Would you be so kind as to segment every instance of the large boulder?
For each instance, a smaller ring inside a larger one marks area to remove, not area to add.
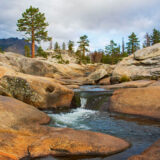
[[[44,113],[31,106],[12,98],[0,96],[0,158],[12,160],[19,160],[23,158],[30,159],[37,157],[48,156],[48,155],[59,156],[81,156],[79,155],[86,156],[101,156],[114,154],[124,150],[130,146],[129,143],[121,139],[105,134],[88,131],[80,131],[67,128],[56,128],[44,126],[39,125],[44,124],[49,122],[49,117]]]
[[[135,52],[134,56],[136,60],[143,60],[151,58],[151,59],[155,57],[158,61],[157,57],[159,57],[160,55],[160,44],[159,43],[152,46],[153,47],[148,47],[141,50],[139,50],[136,52]]]
[[[19,73],[15,72],[12,70],[1,66],[0,69],[0,73],[1,77],[0,82],[0,95],[3,95],[13,97],[20,100],[24,102],[32,105],[38,108],[43,109],[53,108],[70,107],[71,102],[74,94],[73,91],[62,85],[61,85],[53,79],[45,77],[36,76]]]
[[[104,77],[109,75],[107,71],[104,69],[99,69],[89,75],[88,78],[90,80],[96,81],[102,79]]]
[[[151,118],[158,120],[160,120],[160,86],[150,86],[152,87],[141,88],[137,88],[121,89],[114,91],[114,92],[110,100],[110,105],[109,107],[111,111],[122,113],[130,114],[134,115],[138,115]]]
[[[87,78],[87,80],[93,82],[97,82],[104,78],[109,77],[112,73],[113,70],[115,66],[109,65],[101,65],[96,67],[98,68],[93,72],[90,74],[89,75]]]
[[[142,153],[139,155],[133,156],[128,159],[129,160],[159,160],[160,158],[160,139],[157,141],[152,145],[148,148]]]
[[[15,129],[15,130],[25,125],[36,124],[45,124],[49,122],[50,120],[50,118],[44,113],[40,111],[34,107],[25,103],[22,102],[13,98],[8,97],[4,96],[0,96],[0,128],[3,129]]]
[[[20,72],[27,74],[35,75],[40,76],[44,76],[54,78],[68,78],[80,76],[83,76],[85,71],[84,67],[80,65],[76,64],[56,64],[49,60],[48,59],[32,58],[25,57],[21,55],[10,52],[5,52],[5,54],[0,54],[0,64],[1,66],[5,66],[14,70]]]
[[[122,77],[126,76],[132,80],[149,79],[158,79],[160,76],[160,44],[154,44],[156,45],[139,50],[132,55],[128,57],[123,59],[120,63],[117,64],[113,72],[112,77],[111,79],[112,83],[117,83],[121,82]]]

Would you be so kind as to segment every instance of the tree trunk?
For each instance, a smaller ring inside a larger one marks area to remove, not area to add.
[[[85,56],[85,47],[83,50],[83,59]]]
[[[35,42],[36,41],[32,40],[32,58],[36,57],[35,56]]]
[[[132,55],[134,52],[134,43],[132,41]]]
[[[32,58],[36,57],[35,56],[35,43],[34,34],[34,30],[32,30]]]

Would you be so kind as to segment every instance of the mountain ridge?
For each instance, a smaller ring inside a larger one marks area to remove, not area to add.
[[[25,45],[29,46],[31,50],[31,43],[27,42],[24,38],[22,39],[20,39],[16,37],[10,37],[12,38],[3,39],[5,38],[1,39],[0,40],[0,47],[3,51],[8,52],[14,52],[20,54],[25,55],[25,48],[24,50]],[[39,47],[35,46],[36,50],[37,50],[37,48]]]

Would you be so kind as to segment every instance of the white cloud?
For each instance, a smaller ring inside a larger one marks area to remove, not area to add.
[[[127,37],[127,35],[134,31],[135,32],[142,37],[143,33],[152,31],[153,27],[159,27],[160,16],[160,9],[159,11],[160,1],[158,0],[107,0],[46,0],[48,1],[40,0],[5,0],[1,0],[0,11],[1,9],[0,20],[0,38],[3,38],[13,36],[20,36],[21,34],[16,31],[16,24],[17,20],[21,17],[22,12],[31,5],[40,8],[40,11],[45,13],[47,20],[50,25],[48,29],[50,34],[54,39],[54,41],[59,41],[61,44],[64,40],[66,42],[71,39],[72,40],[77,41],[80,35],[84,34],[88,35],[91,42],[91,49],[100,48],[104,48],[104,44],[108,43],[108,40],[111,39],[118,40],[119,44],[122,37]]]

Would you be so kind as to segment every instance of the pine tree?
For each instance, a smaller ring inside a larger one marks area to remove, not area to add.
[[[105,51],[106,53],[111,55],[116,54],[120,53],[119,52],[119,48],[116,43],[112,40],[111,39],[110,44],[105,47]]]
[[[24,46],[25,51],[25,55],[26,57],[30,57],[30,47],[27,45]]]
[[[66,50],[66,45],[64,41],[62,45],[62,50]]]
[[[145,40],[143,44],[143,48],[145,48],[151,46],[151,38],[149,34],[147,32],[145,36],[144,35]]]
[[[105,48],[105,52],[109,55],[110,55],[111,59],[111,63],[113,64],[117,63],[117,62],[119,59],[120,50],[120,46],[119,46],[112,40],[111,39],[109,46],[108,44]]]
[[[127,48],[126,46],[127,50],[127,51],[129,55],[132,54],[139,49],[140,49],[140,46],[139,41],[135,33],[133,31],[132,33],[128,38],[129,42],[127,44]]]
[[[42,40],[47,41],[51,39],[48,36],[48,32],[46,31],[45,30],[48,25],[49,24],[45,22],[46,19],[44,14],[40,13],[38,8],[33,8],[35,7],[30,6],[30,8],[25,11],[22,15],[22,18],[17,21],[17,24],[18,30],[16,31],[25,32],[26,36],[27,34],[28,36],[27,40],[32,42],[32,58],[36,57],[35,56],[35,42],[40,42]]]
[[[72,53],[74,52],[74,42],[70,40],[69,39],[68,46],[68,51]]]
[[[76,42],[79,43],[79,51],[81,51],[82,55],[82,57],[85,57],[85,53],[88,52],[89,52],[88,46],[89,48],[89,42],[88,37],[89,36],[85,35],[80,37],[80,41]]]
[[[60,52],[60,47],[58,43],[59,42],[55,42],[54,49],[56,52]]]
[[[158,31],[158,30],[154,28],[153,31],[152,35],[151,36],[151,44],[153,45],[157,43],[160,43],[160,31]]]

